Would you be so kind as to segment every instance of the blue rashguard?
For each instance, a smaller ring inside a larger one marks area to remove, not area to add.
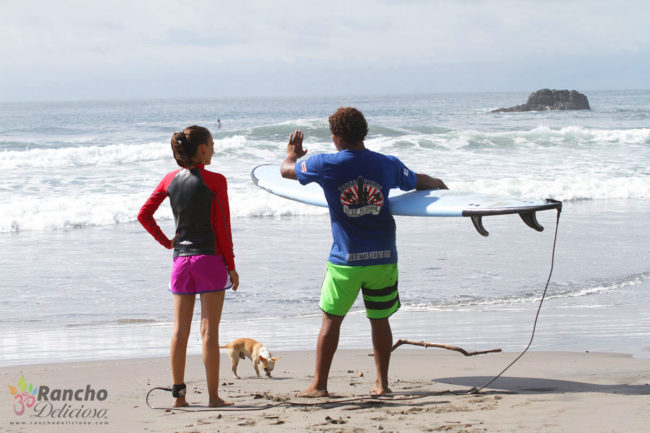
[[[344,150],[334,154],[319,154],[298,162],[295,167],[297,178],[302,185],[315,181],[323,188],[329,207],[333,239],[333,243],[328,261],[336,265],[363,266],[397,263],[395,223],[389,211],[388,195],[390,189],[398,187],[403,190],[415,189],[416,182],[416,174],[405,166],[398,158],[364,149],[357,151]]]

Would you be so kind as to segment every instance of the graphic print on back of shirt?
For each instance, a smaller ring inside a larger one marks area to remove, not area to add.
[[[370,214],[373,215],[379,215],[384,202],[384,197],[382,193],[382,186],[378,183],[371,180],[367,180],[360,176],[355,180],[350,181],[337,188],[341,192],[340,198],[344,213],[349,217],[359,217]]]

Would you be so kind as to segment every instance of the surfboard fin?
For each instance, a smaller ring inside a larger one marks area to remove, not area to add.
[[[544,228],[536,219],[536,212],[523,212],[519,213],[519,215],[526,225],[530,227],[539,232],[543,232]],[[489,232],[485,228],[482,221],[482,215],[473,215],[470,217],[475,228],[479,234],[485,237],[489,237]]]
[[[542,232],[545,228],[537,221],[536,216],[536,212],[532,211],[534,212],[525,212],[519,213],[519,215],[526,225],[530,227],[539,232]]]
[[[475,228],[478,232],[480,234],[485,237],[489,237],[489,233],[484,227],[482,221],[482,216],[480,215],[471,215],[471,220]]]

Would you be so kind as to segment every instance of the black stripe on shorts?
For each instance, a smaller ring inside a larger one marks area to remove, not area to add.
[[[377,297],[382,296],[386,296],[391,294],[397,291],[398,285],[397,280],[396,283],[392,286],[380,289],[368,289],[364,287],[361,288],[363,296]]]
[[[392,300],[386,301],[372,301],[364,299],[364,304],[367,310],[385,310],[389,309],[399,302],[399,297],[397,294]]]

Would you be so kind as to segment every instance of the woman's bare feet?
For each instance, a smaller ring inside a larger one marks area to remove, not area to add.
[[[217,399],[211,399],[208,404],[209,407],[219,407],[230,406],[234,405],[234,403],[225,401],[224,400],[220,398],[215,398]]]
[[[183,397],[179,397],[174,399],[174,401],[172,405],[172,407],[177,408],[189,406],[184,396]]]
[[[376,386],[370,390],[370,393],[374,395],[383,395],[390,394],[393,392],[390,388],[382,386]]]
[[[328,397],[329,395],[327,389],[319,389],[315,387],[312,385],[307,388],[303,391],[295,395],[298,397],[314,398],[323,397]]]

